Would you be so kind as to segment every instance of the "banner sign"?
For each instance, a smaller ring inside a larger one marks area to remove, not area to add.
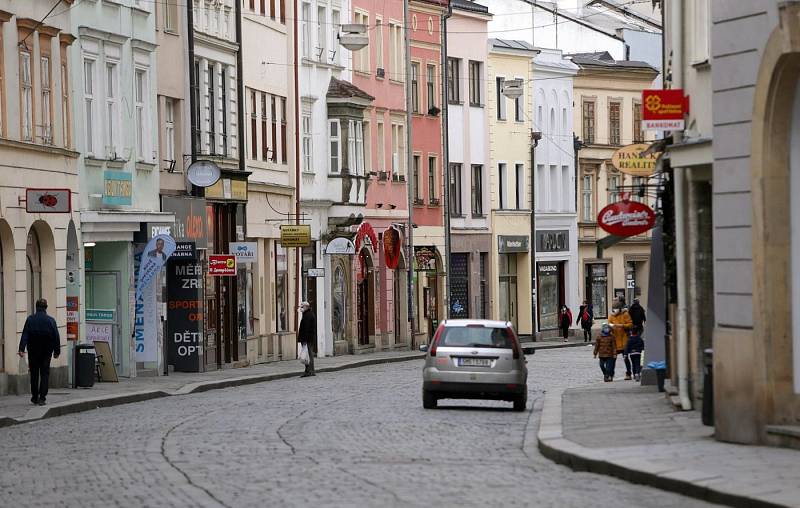
[[[624,201],[611,204],[602,209],[598,215],[597,220],[600,227],[610,234],[622,237],[627,237],[641,234],[651,229],[655,224],[656,216],[652,209],[648,206],[642,203],[630,201]]]
[[[168,269],[166,338],[168,346],[168,363],[174,366],[175,371],[186,372],[200,372],[203,339],[202,330],[204,313],[202,297],[202,281],[203,273],[201,265],[197,263],[174,262],[170,264]]]
[[[144,289],[149,286],[152,281],[158,274],[168,258],[172,255],[176,248],[176,244],[174,239],[168,235],[162,235],[154,236],[146,245],[139,266],[137,282],[137,299]]]
[[[666,131],[683,130],[685,126],[684,117],[689,111],[689,100],[684,94],[682,89],[672,89],[668,90],[642,90],[642,102],[643,106],[642,117],[643,128],[647,130]]]
[[[104,181],[102,203],[106,205],[132,205],[132,175],[123,171],[116,171],[106,170],[104,173]]]
[[[66,329],[67,335],[67,340],[72,341],[77,341],[79,332],[79,296],[67,296],[66,306],[67,308],[67,325]]]
[[[394,226],[390,226],[384,231],[383,238],[384,256],[387,268],[394,270],[398,268],[401,251],[401,246],[400,233]]]
[[[208,275],[215,276],[236,276],[236,260],[234,255],[224,254],[212,254],[208,256]]]
[[[235,256],[237,263],[243,264],[247,264],[256,262],[257,254],[257,242],[229,242],[229,253]]]
[[[174,213],[175,221],[172,231],[173,238],[178,242],[194,242],[197,249],[205,249],[207,245],[207,224],[206,203],[204,199],[200,198],[191,198],[164,196],[162,198],[162,211]]]
[[[137,278],[133,295],[135,358],[136,362],[158,362],[158,331],[157,284],[150,283],[143,285],[142,274],[146,263],[149,267],[149,281],[152,282],[163,264],[158,266],[158,270],[154,269],[156,262],[154,258],[161,256],[147,256],[153,249],[149,246],[157,240],[155,238],[145,246],[137,243],[134,255],[134,267]]]
[[[25,190],[26,196],[26,212],[31,213],[69,213],[71,210],[71,193],[70,189],[39,189],[29,188]]]
[[[333,238],[327,245],[325,252],[326,255],[355,255],[355,247],[352,241],[343,237]]]
[[[311,245],[311,229],[310,225],[280,225],[280,240],[281,246],[285,248],[302,247],[306,247]]]
[[[646,155],[642,155],[651,145],[640,143],[626,146],[617,150],[612,156],[612,165],[621,172],[638,177],[648,177],[655,173],[656,165],[660,152],[652,152]]]

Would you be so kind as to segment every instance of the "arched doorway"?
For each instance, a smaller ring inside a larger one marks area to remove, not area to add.
[[[49,305],[48,313],[56,319],[56,310],[59,304],[56,295],[56,260],[55,243],[52,231],[46,221],[36,220],[28,231],[26,242],[26,300],[27,310],[29,314],[34,312],[36,299],[45,298]]]
[[[358,345],[366,345],[370,343],[370,336],[374,334],[374,272],[372,259],[368,249],[365,247],[359,251],[358,260],[357,283],[357,323]]]
[[[347,270],[345,266],[341,261],[333,262],[332,297],[332,329],[334,342],[346,340],[347,320],[347,274]]]
[[[32,227],[28,234],[26,242],[26,292],[27,314],[33,314],[35,307],[35,302],[42,297],[42,272],[41,263],[42,259],[39,237],[35,229]]]
[[[8,224],[4,221],[0,219],[0,372],[5,372],[6,340],[7,336],[10,341],[14,334],[13,326],[15,306],[10,302],[14,302],[14,248],[12,231]],[[7,326],[13,329],[7,330]]]

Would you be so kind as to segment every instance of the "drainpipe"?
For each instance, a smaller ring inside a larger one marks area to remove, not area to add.
[[[300,183],[301,162],[300,155],[300,128],[301,124],[300,111],[299,80],[299,76],[298,17],[298,1],[294,0],[293,5],[293,71],[294,82],[293,85],[294,90],[295,128],[295,133],[294,137],[295,145],[295,224],[300,225],[301,208]],[[302,294],[302,286],[301,281],[302,271],[301,248],[296,248],[295,263],[295,296],[296,306],[300,305]],[[295,320],[294,318],[295,331],[299,333],[299,316],[297,312],[294,312]]]
[[[688,363],[689,358],[688,345],[688,290],[686,253],[685,248],[687,237],[686,233],[685,208],[687,202],[685,192],[686,179],[685,174],[686,168],[674,168],[673,172],[675,179],[675,239],[678,305],[678,330],[677,345],[678,389],[682,410],[691,410],[692,404],[689,394]],[[671,26],[673,55],[672,62],[672,83],[674,88],[682,88],[683,82],[683,32],[682,28],[683,12],[683,0],[675,0],[671,3],[672,9],[670,18]],[[672,132],[674,143],[679,143],[682,138],[682,131]]]
[[[449,2],[446,14],[442,16],[440,33],[442,40],[442,45],[440,71],[442,78],[442,96],[441,101],[442,109],[443,165],[443,203],[445,235],[445,271],[447,279],[445,286],[445,301],[446,309],[443,317],[449,320],[451,309],[451,272],[450,268],[451,248],[451,222],[449,206],[449,127],[447,93],[448,93],[446,76],[447,62],[447,21],[452,15],[452,7]]]
[[[413,278],[414,271],[413,262],[414,251],[413,234],[413,211],[414,183],[410,173],[413,169],[412,126],[411,68],[410,55],[410,34],[411,20],[409,12],[409,0],[403,0],[404,18],[404,36],[406,75],[405,91],[406,95],[406,119],[407,169],[406,174],[407,182],[408,230],[407,234],[408,242],[408,280],[407,285],[410,297],[409,301],[410,305],[411,346],[413,349],[414,343],[415,325],[417,317],[415,311],[416,296]]]

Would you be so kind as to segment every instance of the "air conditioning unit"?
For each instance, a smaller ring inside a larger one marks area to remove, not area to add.
[[[378,67],[376,70],[376,76],[379,78],[384,78],[385,76],[385,69],[381,67]]]

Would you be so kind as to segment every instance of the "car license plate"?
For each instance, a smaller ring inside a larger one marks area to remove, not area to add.
[[[491,359],[485,358],[460,358],[459,362],[459,366],[466,367],[466,366],[473,367],[477,366],[478,367],[491,367]]]

